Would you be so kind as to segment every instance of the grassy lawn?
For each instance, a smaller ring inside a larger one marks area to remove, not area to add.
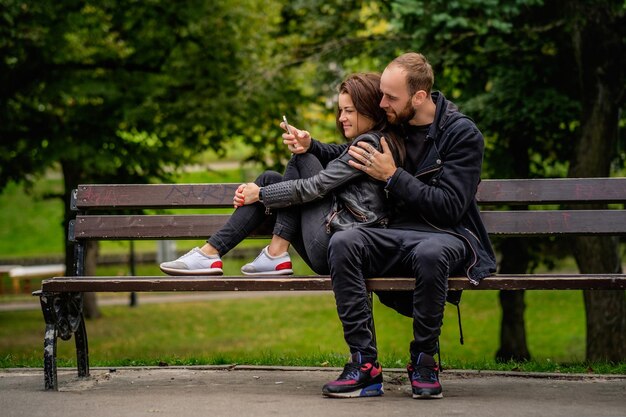
[[[172,365],[240,363],[247,364],[342,366],[347,356],[331,293],[322,294],[153,304],[141,304],[141,293],[138,307],[118,306],[101,306],[104,318],[88,321],[87,328],[90,344],[90,358],[92,366],[154,365],[165,363]],[[533,361],[523,364],[497,364],[492,360],[497,347],[500,315],[496,291],[467,291],[463,296],[462,307],[465,344],[460,346],[455,307],[447,308],[441,339],[442,361],[446,368],[492,369],[512,369],[532,371],[626,373],[626,364],[584,364],[584,316],[581,293],[577,291],[527,291],[527,321],[528,341]],[[42,366],[43,322],[40,311],[0,312],[0,367]],[[381,363],[386,367],[403,367],[408,357],[407,349],[411,336],[411,321],[376,302],[374,306]],[[59,342],[60,366],[76,366],[72,342]]]

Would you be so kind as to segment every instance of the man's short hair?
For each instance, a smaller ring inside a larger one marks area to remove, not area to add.
[[[419,90],[423,90],[430,95],[434,82],[434,73],[430,64],[424,55],[414,52],[410,52],[401,55],[394,59],[388,66],[399,66],[406,74],[407,83],[409,95],[412,96]]]

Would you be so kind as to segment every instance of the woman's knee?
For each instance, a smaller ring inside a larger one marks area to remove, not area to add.
[[[259,186],[265,186],[279,182],[283,181],[283,176],[279,173],[275,171],[268,170],[259,175],[254,182]]]
[[[312,154],[306,153],[304,154],[294,155],[291,161],[296,167],[299,174],[300,178],[308,178],[318,174],[319,172],[323,170],[323,166],[316,156]]]

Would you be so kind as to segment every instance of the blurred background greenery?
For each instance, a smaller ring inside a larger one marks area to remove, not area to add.
[[[624,103],[626,99],[626,3],[622,0],[491,1],[355,0],[190,0],[186,1],[82,0],[0,0],[0,263],[72,263],[72,249],[64,236],[70,219],[69,196],[78,183],[227,182],[249,181],[266,168],[281,170],[288,157],[278,125],[282,114],[323,141],[340,141],[334,129],[335,93],[340,81],[352,71],[382,71],[388,61],[402,52],[413,50],[426,54],[435,69],[437,88],[475,120],[485,137],[484,178],[510,178],[624,176],[626,145]],[[528,346],[516,346],[498,360],[558,357],[558,361],[603,360],[625,362],[626,342],[590,351],[580,345],[594,333],[619,338],[626,334],[626,303],[622,292],[603,292],[600,297],[555,292],[535,304],[521,292],[512,300],[518,307],[521,329],[528,328]],[[624,244],[616,238],[609,241],[610,257],[602,250],[581,251],[578,242],[547,239],[524,245],[508,240],[494,241],[501,264],[520,272],[565,268],[590,272],[620,271]],[[2,330],[15,321],[32,330],[42,322],[32,313],[1,313]],[[4,366],[27,363],[10,345],[13,336],[2,334]],[[486,349],[468,360],[479,361],[499,350],[497,337],[476,340]],[[100,254],[129,254],[130,242],[107,242],[100,247]],[[543,318],[565,319],[536,333],[529,315],[539,311]],[[570,343],[565,349],[532,341],[545,331]],[[608,312],[606,322],[585,321],[583,312]],[[136,252],[154,253],[156,242],[135,242]],[[314,313],[312,321],[336,327],[335,317]],[[127,264],[99,268],[107,273],[127,274]],[[482,305],[492,326],[499,312]],[[32,328],[15,318],[22,314],[33,319]],[[0,300],[11,303],[16,297],[4,294]],[[105,319],[124,314],[114,308]],[[470,299],[493,296],[480,293]]]

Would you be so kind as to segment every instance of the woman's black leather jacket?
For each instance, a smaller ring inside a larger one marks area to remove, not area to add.
[[[389,201],[384,190],[385,183],[374,179],[362,171],[352,167],[347,162],[354,159],[348,153],[348,146],[343,145],[345,148],[339,157],[329,162],[324,169],[316,175],[306,179],[290,180],[273,184],[263,187],[263,203],[266,207],[275,208],[285,207],[296,204],[301,204],[323,198],[332,192],[333,204],[327,217],[326,222],[328,232],[366,226],[375,227],[385,227],[388,221]],[[357,137],[352,144],[364,141],[381,150],[380,139],[382,135],[380,132],[368,132]]]

